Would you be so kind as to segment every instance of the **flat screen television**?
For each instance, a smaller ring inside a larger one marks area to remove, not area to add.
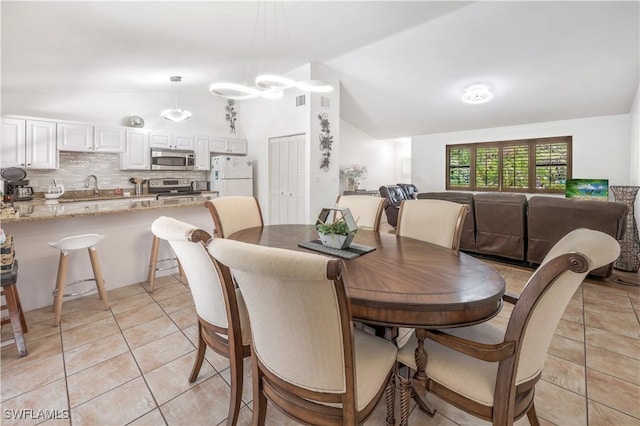
[[[566,187],[565,194],[567,198],[586,199],[591,200],[608,201],[609,190],[608,179],[568,179],[566,182]]]

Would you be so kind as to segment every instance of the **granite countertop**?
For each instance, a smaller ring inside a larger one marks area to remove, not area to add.
[[[175,198],[167,198],[156,200],[154,195],[147,195],[127,197],[100,194],[95,197],[62,198],[57,200],[46,200],[42,198],[35,198],[31,201],[15,202],[13,207],[8,206],[2,209],[1,222],[6,223],[37,221],[75,217],[80,216],[92,216],[140,211],[144,211],[152,209],[189,207],[202,205],[207,200],[217,196],[217,192],[204,192],[198,195]]]

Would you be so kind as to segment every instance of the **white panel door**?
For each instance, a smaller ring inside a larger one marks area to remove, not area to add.
[[[305,213],[306,186],[305,179],[306,171],[305,138],[304,134],[278,138],[270,138],[269,143],[269,213],[269,224],[297,224],[306,222]]]

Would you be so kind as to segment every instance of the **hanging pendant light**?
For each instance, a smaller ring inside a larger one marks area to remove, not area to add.
[[[183,121],[190,118],[193,115],[190,111],[182,109],[178,107],[179,89],[179,84],[181,81],[181,76],[173,76],[169,79],[173,83],[172,87],[172,91],[175,102],[174,104],[174,108],[168,109],[162,112],[161,115],[166,119],[171,121],[178,122]]]
[[[333,90],[332,84],[321,80],[297,81],[291,79],[277,74],[261,74],[256,77],[254,82],[255,86],[251,87],[245,84],[241,84],[225,82],[216,82],[211,84],[209,89],[212,94],[228,99],[239,100],[251,99],[260,97],[268,99],[278,99],[283,97],[284,90],[291,88],[297,88],[304,91],[311,92],[329,92]],[[261,11],[261,2],[259,2],[253,29],[252,46],[252,52],[254,46],[256,31]],[[287,35],[288,33],[283,3],[281,1],[281,13]],[[266,29],[266,10],[262,6],[262,17],[265,28]],[[277,45],[277,23],[274,23],[275,40]],[[245,76],[245,83],[250,67],[251,58],[247,63],[247,72]],[[264,61],[264,45],[261,58],[260,63]],[[266,43],[266,30],[263,38],[263,43]],[[274,18],[277,14],[274,9]]]

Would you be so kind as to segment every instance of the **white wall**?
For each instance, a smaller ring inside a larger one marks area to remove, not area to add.
[[[362,189],[375,190],[382,185],[411,182],[411,174],[402,173],[402,158],[411,158],[411,141],[378,140],[344,120],[341,120],[340,135],[341,142],[340,163],[340,169],[356,164],[366,166],[368,171],[368,179],[362,179]],[[340,187],[340,191],[346,190],[346,181],[342,180]]]
[[[296,107],[296,97],[306,92],[297,89],[289,89],[284,92],[283,98],[277,100],[257,99],[242,101],[242,110],[249,125],[244,128],[250,149],[249,156],[256,160],[254,183],[254,189],[261,205],[265,223],[270,223],[269,214],[269,155],[268,138],[304,133],[306,137],[306,147],[307,169],[305,180],[307,184],[306,217],[308,223],[314,223],[316,218],[322,207],[333,205],[338,194],[338,172],[340,144],[339,97],[339,82],[323,67],[313,64],[308,64],[287,74],[287,77],[297,80],[319,79],[331,82],[334,88],[332,92],[323,94],[313,93],[306,93],[306,105]],[[319,148],[320,123],[318,115],[326,112],[329,116],[330,129],[333,140],[330,167],[328,173],[320,169],[321,152]],[[330,109],[320,107],[320,96],[328,97],[330,101]]]
[[[412,181],[422,191],[445,191],[445,145],[451,144],[558,136],[573,136],[573,178],[600,178],[609,179],[609,185],[630,185],[630,163],[628,159],[631,151],[630,144],[630,116],[626,114],[618,115],[532,124],[446,133],[421,135],[412,137]]]
[[[168,87],[166,92],[124,92],[120,93],[100,92],[28,92],[22,93],[2,92],[2,115],[24,115],[65,120],[78,121],[105,125],[126,126],[126,120],[133,115],[141,116],[145,121],[144,128],[176,132],[199,133],[220,136],[243,137],[243,129],[247,124],[239,105],[235,106],[239,116],[236,122],[237,134],[231,134],[229,124],[225,119],[227,100],[210,94],[206,88],[201,88],[197,91],[181,92],[179,107],[192,111],[193,115],[190,119],[177,123],[166,120],[160,116],[161,112],[174,104]]]

